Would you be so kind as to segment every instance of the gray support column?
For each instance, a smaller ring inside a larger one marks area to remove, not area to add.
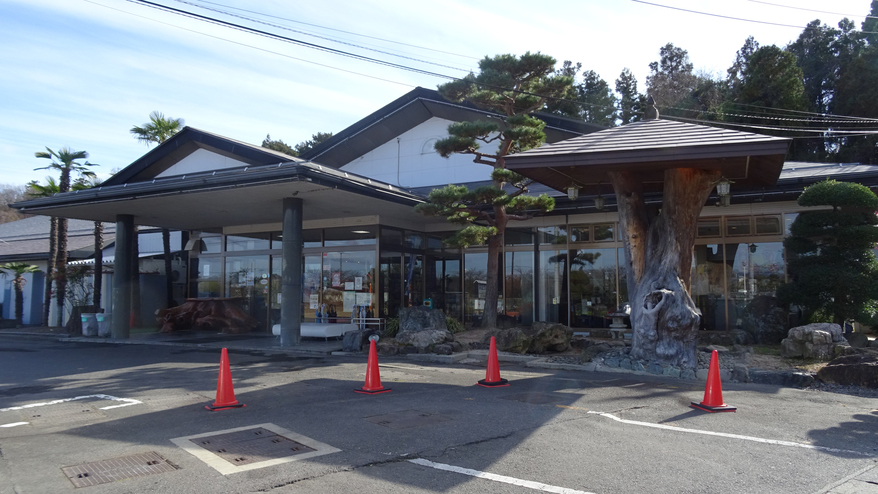
[[[541,266],[540,265],[540,252],[539,248],[540,244],[540,234],[538,228],[533,228],[533,246],[534,250],[533,255],[533,281],[533,312],[534,322],[541,320],[540,315],[544,306],[543,301],[541,296],[540,283]],[[544,317],[543,319],[548,319]]]
[[[132,275],[134,268],[132,261],[134,241],[134,219],[132,215],[120,215],[116,216],[115,249],[115,255],[113,281],[113,312],[111,324],[111,336],[115,339],[129,339],[129,325],[131,314],[131,291]]]
[[[303,244],[302,222],[303,214],[303,200],[295,198],[285,198],[283,202],[282,247],[283,266],[281,284],[281,346],[286,347],[299,345],[301,336],[302,300],[302,282],[303,272],[302,268]]]

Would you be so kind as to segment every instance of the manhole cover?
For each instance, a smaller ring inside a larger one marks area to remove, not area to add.
[[[366,417],[365,420],[378,425],[393,429],[407,429],[452,420],[448,416],[436,415],[421,411],[415,410],[407,410],[376,416]]]
[[[556,403],[562,400],[559,397],[543,393],[535,393],[525,393],[512,395],[502,396],[499,398],[513,401],[517,401],[525,403],[536,404],[545,404]]]
[[[244,465],[316,451],[314,449],[261,427],[251,429],[204,437],[191,441],[199,446],[235,465]]]
[[[108,483],[121,480],[177,470],[176,467],[168,462],[156,452],[127,456],[75,466],[63,467],[62,471],[70,480],[76,488]]]
[[[200,459],[224,475],[304,459],[336,452],[341,450],[271,424],[256,425],[172,439],[174,443]]]

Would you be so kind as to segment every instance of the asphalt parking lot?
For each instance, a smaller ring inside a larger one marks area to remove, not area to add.
[[[504,364],[500,370],[511,386],[489,389],[474,385],[486,376],[484,366],[421,363],[402,358],[382,358],[379,366],[382,383],[393,391],[372,396],[355,393],[366,376],[366,357],[308,356],[229,349],[235,396],[246,407],[210,412],[203,407],[215,400],[220,353],[213,348],[60,342],[1,336],[0,341],[0,494],[76,492],[236,493],[245,492],[446,492],[737,493],[878,493],[878,399],[752,384],[724,385],[724,401],[738,407],[737,413],[707,414],[687,406],[703,397],[704,384],[656,377],[540,369]],[[143,471],[110,478],[128,460]]]

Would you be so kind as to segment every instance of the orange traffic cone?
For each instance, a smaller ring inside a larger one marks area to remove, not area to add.
[[[227,351],[224,347],[221,353],[221,360],[217,386],[216,399],[212,405],[205,406],[207,410],[215,411],[246,406],[235,399]]]
[[[478,381],[478,385],[486,387],[495,387],[510,386],[507,380],[500,377],[499,368],[495,337],[491,336],[490,343],[487,370],[485,379]]]
[[[370,345],[365,382],[363,387],[359,389],[355,389],[355,392],[366,394],[377,394],[391,391],[391,388],[384,388],[381,383],[378,365],[376,345],[374,340],[370,340]]]
[[[697,404],[693,401],[690,406],[709,412],[734,412],[737,408],[725,404],[722,397],[721,382],[717,350],[713,350],[711,358],[703,401]]]

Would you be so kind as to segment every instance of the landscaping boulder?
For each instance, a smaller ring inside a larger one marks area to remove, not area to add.
[[[358,352],[363,351],[364,347],[368,348],[369,337],[380,332],[379,330],[372,328],[364,328],[345,332],[343,336],[342,345],[342,351],[347,352]]]
[[[415,330],[401,331],[397,334],[396,339],[397,343],[404,345],[410,345],[416,347],[420,353],[427,349],[440,344],[453,341],[453,335],[446,329],[427,329],[425,330]]]
[[[527,351],[531,353],[541,354],[549,352],[561,352],[569,350],[571,346],[572,332],[565,325],[554,323],[535,322],[532,327],[532,331],[535,331],[533,337],[530,347]]]
[[[748,332],[756,343],[772,345],[780,343],[787,334],[787,311],[781,308],[776,297],[762,295],[758,295],[745,307],[742,318],[742,328]]]
[[[864,354],[850,355],[837,358],[818,371],[817,377],[824,382],[845,385],[852,385],[873,388],[878,388],[878,357],[874,354]]]
[[[868,346],[869,342],[868,338],[865,333],[859,332],[853,332],[847,335],[846,334],[846,339],[851,346],[855,348],[864,348]]]
[[[485,336],[485,344],[489,343],[491,335],[495,337],[497,349],[500,351],[523,354],[527,353],[533,341],[533,337],[526,333],[520,328],[512,328],[510,329],[500,330],[490,333]]]
[[[445,314],[441,311],[422,306],[401,308],[399,312],[399,332],[431,330],[447,330],[445,319]]]
[[[841,325],[830,323],[815,323],[790,329],[787,337],[781,343],[781,355],[788,358],[795,357],[825,359],[831,358],[839,350],[835,350],[836,346],[846,347],[850,346],[843,336]]]

